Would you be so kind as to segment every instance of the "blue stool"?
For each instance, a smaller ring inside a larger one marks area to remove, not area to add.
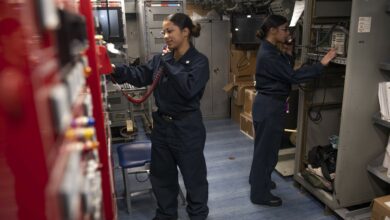
[[[133,142],[125,144],[118,146],[117,151],[119,159],[119,164],[121,167],[124,181],[125,197],[126,201],[127,209],[130,214],[131,211],[131,193],[137,192],[135,191],[133,192],[130,187],[129,174],[145,173],[149,174],[150,169],[151,153],[151,141],[143,141],[141,142]],[[183,201],[183,205],[185,205],[185,200],[184,195],[181,189],[179,189],[179,195]]]

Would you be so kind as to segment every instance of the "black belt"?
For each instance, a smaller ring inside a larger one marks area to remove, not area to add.
[[[258,91],[258,93],[265,96],[269,96],[270,97],[281,101],[285,101],[287,100],[287,96],[274,94],[269,94]]]
[[[162,118],[167,121],[179,120],[184,118],[195,111],[184,112],[180,113],[176,113],[175,115],[171,114],[169,114],[159,111],[157,111],[157,114]]]

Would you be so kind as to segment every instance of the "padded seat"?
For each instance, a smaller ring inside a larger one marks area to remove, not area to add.
[[[130,186],[129,174],[145,173],[149,174],[151,158],[151,141],[139,141],[137,142],[132,142],[121,145],[117,147],[117,151],[119,160],[119,164],[122,169],[122,171],[124,182],[125,196],[127,209],[130,214],[131,210],[131,193],[133,193]],[[185,198],[183,192],[179,187],[179,194],[183,202],[182,204],[185,205]]]
[[[151,159],[151,145],[150,141],[148,142],[144,141],[146,142],[137,142],[126,144],[125,144],[118,146],[117,150],[119,159],[119,163],[122,168],[133,168],[143,166],[147,163],[150,163]]]

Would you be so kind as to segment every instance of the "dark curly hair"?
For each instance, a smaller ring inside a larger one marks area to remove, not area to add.
[[[264,39],[267,35],[270,29],[272,28],[276,28],[288,22],[287,18],[283,17],[285,16],[277,15],[269,15],[264,21],[262,25],[261,26],[260,30],[257,31],[256,36],[261,39]]]
[[[176,13],[168,16],[165,20],[170,21],[180,28],[182,31],[184,28],[188,28],[190,32],[190,36],[193,37],[199,37],[200,35],[200,33],[201,27],[199,23],[194,23],[189,16],[183,13]]]

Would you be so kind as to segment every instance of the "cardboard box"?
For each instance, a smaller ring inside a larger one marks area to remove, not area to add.
[[[199,4],[192,3],[191,5],[191,3],[187,3],[186,8],[186,14],[191,15],[189,16],[194,16],[194,12],[195,13],[199,16],[207,16],[207,13],[211,10],[205,10],[204,7],[203,7]]]
[[[380,198],[375,198],[372,205],[371,220],[379,220],[390,219],[390,195],[386,195],[388,196],[378,197]]]
[[[242,113],[243,107],[244,106],[239,106],[234,104],[232,100],[231,102],[231,118],[235,123],[239,124],[240,122],[240,114]]]
[[[250,89],[245,89],[244,99],[244,103],[243,112],[248,115],[251,116],[252,116],[252,108],[254,99],[256,95],[256,90],[252,88],[248,88]]]
[[[256,71],[256,61],[257,51],[255,50],[239,50],[232,48],[231,49],[231,55],[230,60],[231,68],[230,68],[233,75],[238,75],[242,76],[247,75],[254,75]]]
[[[252,118],[253,117],[249,116],[243,112],[243,113],[240,114],[240,131],[245,134],[252,139],[254,138],[254,130],[253,125]]]
[[[255,79],[255,75],[242,75],[244,76],[238,75],[234,75],[233,73],[232,77],[233,79],[233,83],[236,84],[243,82],[253,82]]]
[[[228,93],[228,95],[232,98],[232,102],[237,105],[241,107],[244,103],[245,88],[254,88],[254,82],[252,81],[248,82],[242,82],[234,84],[235,83],[230,83],[224,86],[223,90]]]
[[[254,87],[252,83],[241,83],[234,87],[232,97],[233,99],[235,104],[240,106],[244,105],[245,95],[245,89],[254,89]]]

